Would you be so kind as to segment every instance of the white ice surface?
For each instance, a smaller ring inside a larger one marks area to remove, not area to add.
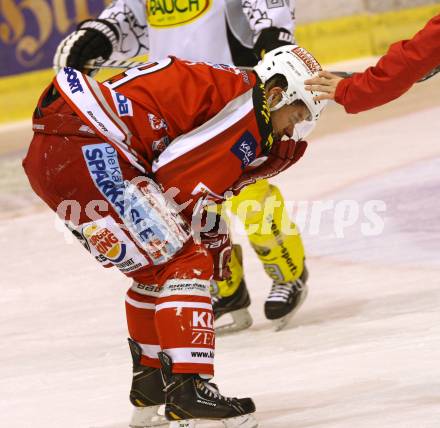
[[[334,216],[331,211],[322,217],[320,233],[313,236],[306,221],[304,231],[310,274],[310,294],[302,309],[286,330],[274,334],[261,309],[270,284],[243,236],[237,239],[244,245],[246,274],[253,301],[254,326],[246,332],[217,339],[216,379],[224,393],[237,396],[250,395],[255,399],[261,428],[440,428],[440,148],[439,129],[440,107],[314,140],[300,164],[275,180],[282,188],[287,199],[328,201],[382,199],[387,207],[384,232],[376,237],[362,237],[358,223],[345,229],[343,238],[334,238]],[[0,278],[0,428],[53,428],[126,427],[130,412],[128,397],[131,367],[124,316],[124,294],[129,282],[116,271],[102,269],[76,242],[66,245],[63,235],[54,228],[54,215],[45,209],[29,215],[5,216],[0,220],[0,255],[2,270]],[[6,197],[7,187],[0,181],[2,195]],[[17,183],[16,195],[23,201]],[[414,124],[430,123],[429,128]]]

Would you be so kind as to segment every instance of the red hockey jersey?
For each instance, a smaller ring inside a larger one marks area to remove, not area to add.
[[[114,146],[122,156],[143,173],[153,173],[157,182],[161,183],[165,189],[176,187],[181,191],[175,199],[180,203],[196,200],[207,194],[219,199],[238,178],[246,168],[270,149],[272,142],[272,131],[269,112],[264,93],[264,87],[255,73],[243,71],[231,66],[186,61],[171,57],[158,62],[152,62],[126,71],[103,83],[99,83],[89,77],[69,68],[61,69],[54,82],[62,96],[87,125],[105,140]]]

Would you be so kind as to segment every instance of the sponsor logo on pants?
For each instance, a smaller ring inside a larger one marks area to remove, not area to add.
[[[214,346],[215,342],[214,326],[213,319],[213,313],[209,311],[201,311],[193,310],[192,315],[192,345],[203,345]]]

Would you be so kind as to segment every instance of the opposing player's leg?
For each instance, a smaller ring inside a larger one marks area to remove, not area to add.
[[[307,287],[306,283],[308,275],[304,262],[305,257],[303,244],[297,227],[291,222],[285,209],[284,200],[278,188],[269,184],[267,180],[261,180],[256,183],[247,187],[237,196],[232,199],[232,212],[240,218],[248,233],[249,240],[266,272],[272,280],[272,287],[265,304],[265,316],[274,322],[276,329],[281,329],[297,311],[307,296]]]
[[[253,321],[250,313],[247,308],[249,307],[251,302],[244,277],[243,271],[241,246],[237,245],[233,245],[229,267],[232,274],[230,278],[222,281],[211,281],[211,290],[213,301],[213,308],[216,321],[228,313],[231,318],[232,322],[218,323],[216,326],[216,332],[220,335],[239,331],[247,328],[251,326]]]

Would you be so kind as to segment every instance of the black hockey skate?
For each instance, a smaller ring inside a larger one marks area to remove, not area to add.
[[[258,424],[251,414],[255,412],[255,406],[251,398],[230,398],[222,396],[219,392],[218,387],[214,384],[196,374],[172,374],[172,360],[166,353],[160,352],[159,356],[162,366],[162,370],[166,384],[166,397],[165,416],[170,422],[170,428],[196,428],[196,420],[215,420],[222,421],[226,428],[257,428]]]
[[[232,323],[216,326],[216,331],[217,335],[228,334],[228,333],[237,332],[249,328],[253,322],[252,318],[247,308],[251,305],[250,297],[244,279],[243,279],[236,291],[232,295],[227,297],[213,296],[212,303],[215,320],[217,320],[224,315],[229,313],[232,318]]]
[[[242,279],[238,288],[231,296],[223,297],[217,294],[213,294],[212,299],[212,303],[214,315],[216,321],[226,314],[230,314],[232,321],[231,323],[216,326],[216,334],[219,335],[237,332],[249,328],[253,322],[251,315],[247,308],[250,306],[251,302],[247,287],[244,279]],[[236,253],[240,263],[242,263],[242,253],[240,245],[234,245],[234,250]]]
[[[306,282],[308,278],[308,272],[306,267],[304,264],[304,270],[300,277],[295,281],[286,283],[274,281],[270,293],[266,300],[264,308],[266,318],[274,322],[276,331],[283,329],[289,321],[298,310],[306,298],[308,293],[308,288]]]
[[[134,407],[132,417],[129,426],[133,428],[146,428],[163,426],[167,426],[168,422],[163,415],[159,415],[159,407],[165,404],[165,394],[164,390],[165,386],[162,377],[160,369],[153,368],[141,365],[140,361],[142,353],[141,348],[138,343],[129,338],[128,340],[133,362],[133,375],[132,384],[130,392],[130,400]]]

